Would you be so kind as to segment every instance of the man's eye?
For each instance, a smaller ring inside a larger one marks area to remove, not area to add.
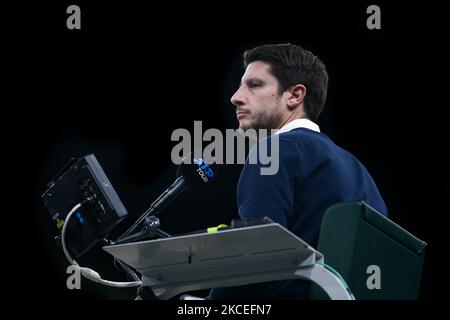
[[[261,85],[261,83],[257,82],[250,82],[249,85],[250,88],[254,88],[262,86]]]

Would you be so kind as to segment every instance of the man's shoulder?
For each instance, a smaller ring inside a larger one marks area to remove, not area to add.
[[[287,150],[290,150],[287,153],[294,152],[299,156],[305,156],[309,158],[313,157],[324,158],[328,158],[332,157],[336,160],[337,159],[346,160],[354,158],[353,154],[336,144],[326,134],[305,128],[298,128],[285,133],[279,134],[279,144],[280,154],[286,153]]]
[[[261,151],[266,151],[271,157],[276,156],[280,163],[298,163],[300,158],[306,157],[311,158],[318,154],[326,153],[331,149],[335,147],[334,143],[324,134],[305,128],[297,128],[286,132],[270,136],[266,139],[259,140],[258,148],[253,148],[252,156],[256,157],[260,156]]]

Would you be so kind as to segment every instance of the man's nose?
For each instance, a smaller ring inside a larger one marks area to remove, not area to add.
[[[231,102],[234,106],[239,107],[245,104],[245,98],[241,92],[240,87],[233,95],[230,100]]]

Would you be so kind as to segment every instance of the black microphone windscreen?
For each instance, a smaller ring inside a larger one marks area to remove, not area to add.
[[[190,163],[186,163],[183,159],[183,163],[179,165],[177,172],[177,177],[182,176],[185,178],[187,183],[189,187],[197,188],[207,184],[215,178],[217,174],[217,164],[208,164],[205,160],[201,158],[197,158],[193,157],[193,154],[190,154],[186,157],[191,157]]]

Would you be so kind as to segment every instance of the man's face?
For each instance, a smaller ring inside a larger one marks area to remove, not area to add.
[[[256,130],[261,129],[277,129],[282,121],[284,106],[286,100],[284,95],[279,95],[278,86],[278,81],[269,71],[270,65],[261,61],[256,61],[249,64],[242,78],[241,84],[238,89],[231,98],[231,102],[237,107],[236,112],[240,129],[245,130],[252,128]]]

